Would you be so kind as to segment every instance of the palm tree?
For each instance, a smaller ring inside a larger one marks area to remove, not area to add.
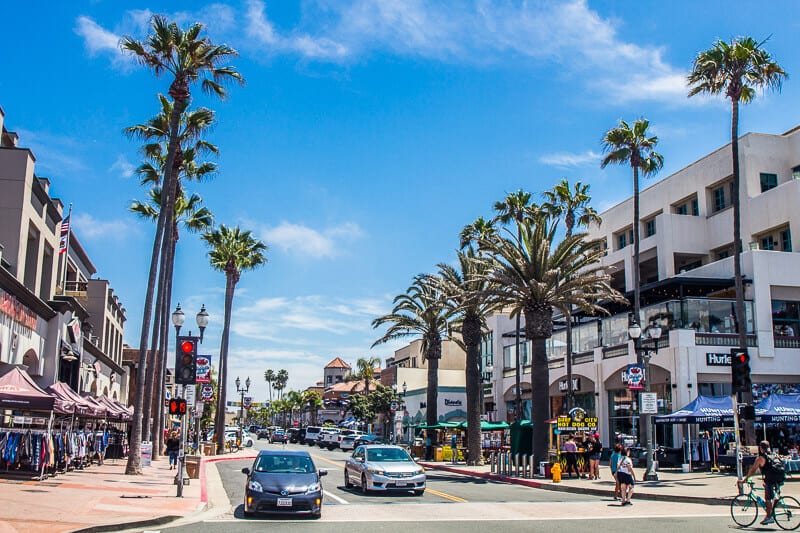
[[[187,198],[180,186],[175,200],[172,230],[171,247],[163,257],[167,259],[165,278],[171,283],[175,252],[179,234],[181,224],[190,233],[199,233],[208,229],[213,224],[213,216],[208,208],[201,206],[202,198],[194,193]],[[152,418],[160,426],[163,410],[162,393],[164,370],[166,363],[166,335],[160,335],[162,342],[157,354],[153,371],[149,372],[145,384],[145,398],[155,398],[156,402],[146,401],[143,407],[143,433],[145,440],[150,440],[151,403],[155,408]],[[150,188],[148,202],[133,201],[128,210],[144,219],[156,222],[161,204],[161,187]],[[161,290],[166,291],[166,287],[159,287],[159,296],[157,300],[161,300],[161,310],[157,309],[156,315],[165,321],[170,300],[163,295]],[[154,457],[160,449],[162,431],[153,431]],[[155,327],[151,346],[155,347],[158,337],[155,333],[160,329]],[[154,395],[154,387],[158,387],[158,392]]]
[[[633,242],[634,250],[633,254],[634,314],[634,319],[637,323],[641,323],[640,310],[640,268],[639,257],[640,241],[639,236],[640,232],[639,189],[639,172],[644,176],[652,176],[663,167],[663,156],[655,151],[658,140],[658,136],[648,136],[649,120],[641,118],[635,121],[632,127],[626,122],[620,119],[618,126],[607,131],[603,139],[603,148],[606,154],[601,163],[602,169],[611,164],[630,165],[633,172]],[[641,355],[637,342],[637,362],[641,363]]]
[[[276,379],[276,375],[273,369],[267,369],[264,374],[264,380],[268,383],[269,393],[270,405],[272,402],[272,386]]]
[[[744,295],[741,262],[742,243],[741,236],[741,216],[740,199],[742,192],[740,173],[738,133],[739,105],[751,102],[755,97],[757,89],[780,89],[786,74],[782,67],[773,60],[769,52],[762,48],[763,42],[758,42],[750,37],[739,37],[728,43],[718,39],[710,49],[700,52],[694,60],[691,71],[687,78],[690,86],[689,97],[699,94],[723,95],[731,101],[731,151],[733,175],[733,209],[734,273],[736,300],[735,305],[735,322],[738,335],[738,348],[743,351],[747,351],[747,330],[745,320]],[[748,424],[746,434],[747,442],[754,443],[752,424]],[[743,399],[747,402],[752,401],[752,393],[748,392]]]
[[[323,404],[321,396],[317,391],[311,390],[306,390],[303,394],[304,405],[308,408],[311,414],[311,425],[317,425],[317,416],[318,410],[322,408]]]
[[[447,310],[437,283],[432,283],[432,276],[418,275],[405,293],[395,297],[392,312],[372,321],[373,328],[389,325],[384,335],[373,343],[372,347],[396,339],[419,335],[422,339],[421,354],[428,364],[427,378],[426,419],[428,425],[432,426],[438,424],[438,369],[442,351],[442,338],[448,336],[448,319]]]
[[[156,77],[166,73],[172,77],[169,94],[174,103],[169,122],[169,138],[162,184],[164,191],[151,256],[140,337],[136,395],[128,461],[126,467],[126,474],[141,474],[141,454],[143,398],[148,348],[147,344],[153,309],[153,298],[157,283],[159,258],[176,191],[176,180],[173,175],[175,162],[178,158],[180,117],[188,107],[191,97],[190,86],[200,80],[202,89],[223,99],[227,93],[222,83],[231,79],[243,83],[243,77],[232,67],[224,64],[236,51],[224,45],[215,45],[206,37],[199,37],[204,27],[196,22],[185,31],[162,16],[156,15],[151,20],[151,32],[144,43],[129,36],[123,37],[120,43],[122,49],[134,55],[139,62],[153,70]]]
[[[291,390],[286,393],[286,400],[290,407],[290,427],[293,423],[294,417],[294,409],[302,410],[303,404],[303,398],[301,393],[297,391]]]
[[[480,345],[487,317],[499,308],[497,298],[489,292],[487,274],[490,263],[477,255],[473,247],[469,246],[466,250],[458,252],[459,269],[445,263],[438,264],[441,289],[451,316],[455,317],[453,323],[454,329],[460,329],[462,347],[466,354],[467,442],[468,453],[467,464],[471,465],[482,464],[481,443],[481,419],[482,405]]]
[[[357,360],[356,365],[357,370],[356,377],[359,380],[363,380],[365,384],[365,390],[364,394],[368,396],[370,391],[370,384],[375,376],[374,368],[380,367],[381,361],[378,357],[362,357]]]
[[[480,241],[485,238],[490,233],[496,231],[493,220],[487,220],[480,216],[474,221],[463,228],[459,237],[460,243],[460,247],[462,250],[474,244],[479,245]],[[477,250],[480,254],[480,249]]]
[[[507,225],[513,221],[518,227],[538,212],[538,206],[532,203],[532,194],[521,190],[508,194],[504,201],[495,203],[494,208],[497,213],[496,220]],[[515,323],[515,420],[522,420],[521,377],[523,366],[520,357],[520,340],[521,316],[517,313]],[[518,229],[517,236],[521,239],[521,230]]]
[[[589,185],[581,182],[576,182],[573,189],[565,177],[552,190],[543,192],[545,200],[541,207],[551,218],[563,218],[565,225],[565,237],[570,238],[576,225],[584,227],[592,223],[600,224],[601,220],[597,213],[589,204],[591,198],[588,193]],[[572,320],[570,311],[564,316],[566,325],[566,353],[567,395],[566,408],[568,413],[574,404],[574,396],[572,372],[572,359],[573,355],[572,336]]]
[[[280,369],[277,373],[275,379],[275,383],[274,387],[279,393],[279,398],[283,400],[283,391],[288,383],[288,372],[284,369]]]
[[[524,220],[520,227],[521,240],[509,232],[491,235],[482,245],[494,258],[488,277],[494,293],[503,305],[510,307],[512,315],[524,314],[526,339],[531,340],[532,350],[531,364],[533,447],[534,464],[547,459],[550,410],[546,340],[552,336],[554,309],[564,313],[574,306],[588,312],[606,312],[597,302],[601,299],[617,299],[621,297],[609,284],[610,277],[603,272],[599,264],[602,252],[595,249],[596,243],[586,240],[586,234],[575,234],[555,244],[554,239],[557,225],[544,215]]]
[[[254,269],[267,262],[265,255],[267,247],[264,243],[253,237],[251,231],[242,231],[238,226],[230,228],[222,224],[218,229],[206,232],[203,236],[203,240],[210,246],[209,257],[212,268],[225,273],[226,283],[224,320],[220,351],[219,385],[218,390],[216,424],[216,428],[225,428],[225,419],[227,364],[231,315],[235,288],[240,278],[242,272]],[[224,439],[217,439],[217,453],[221,455],[224,451]]]

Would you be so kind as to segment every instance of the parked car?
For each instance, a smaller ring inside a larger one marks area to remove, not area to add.
[[[265,428],[262,428],[258,430],[257,435],[258,440],[265,439],[269,439],[270,435],[270,434],[269,430]]]
[[[243,430],[242,433],[242,438],[241,442],[242,446],[248,447],[252,447],[254,445],[254,441],[252,436],[247,430]]]
[[[291,428],[287,431],[289,439],[289,442],[294,443],[300,443],[304,442],[305,436],[305,428]]]
[[[321,517],[322,510],[323,490],[321,478],[328,473],[323,469],[317,470],[308,451],[262,450],[255,459],[251,468],[243,468],[242,472],[247,475],[244,500],[244,515],[249,518],[257,513],[309,514],[316,518]]]
[[[241,440],[239,440],[239,430],[235,429],[230,430],[226,430],[225,437],[226,441],[236,442],[238,441],[241,447],[251,447],[255,444],[251,435],[246,431],[242,430]]]
[[[379,436],[371,434],[366,434],[358,437],[355,442],[355,446],[369,445],[374,444],[382,444],[383,442]]]
[[[247,428],[249,433],[253,434],[257,434],[258,432],[261,428],[261,426],[257,425],[251,425]]]
[[[306,431],[304,442],[310,446],[316,444],[316,440],[323,428],[316,426],[307,426]]]
[[[424,493],[426,486],[426,476],[424,468],[415,462],[403,447],[388,445],[359,445],[345,463],[344,475],[345,485],[348,489],[358,484],[364,494],[374,491],[412,491],[415,495],[420,496]]]
[[[338,446],[338,442],[339,430],[335,428],[323,428],[317,438],[316,444],[321,448],[326,448],[333,449],[334,445]]]
[[[356,440],[362,436],[363,436],[363,433],[355,431],[353,433],[342,435],[339,444],[340,450],[347,451],[355,449],[356,445]]]
[[[270,443],[285,443],[288,441],[288,437],[285,431],[281,429],[275,430],[272,434],[270,438]]]

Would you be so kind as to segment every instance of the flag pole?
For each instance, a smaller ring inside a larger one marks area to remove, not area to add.
[[[68,265],[68,257],[70,244],[71,230],[71,223],[72,225],[71,217],[73,204],[70,201],[68,214],[66,219],[68,222],[66,240],[66,244],[63,251],[64,257],[62,267],[62,295],[66,295],[66,285]],[[63,231],[63,219],[60,234],[60,238]]]

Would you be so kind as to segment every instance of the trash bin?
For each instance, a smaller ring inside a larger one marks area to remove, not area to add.
[[[190,479],[198,479],[199,475],[200,457],[192,455],[185,456],[186,465],[186,470],[187,474]]]
[[[539,463],[539,467],[538,471],[539,475],[543,477],[547,477],[547,473],[548,475],[550,471],[550,463],[546,461],[542,461]]]
[[[436,447],[434,450],[435,453],[434,458],[435,461],[439,462],[443,461],[443,448],[441,447]]]
[[[211,456],[215,455],[215,447],[214,443],[207,442],[202,444],[202,454],[206,456]]]

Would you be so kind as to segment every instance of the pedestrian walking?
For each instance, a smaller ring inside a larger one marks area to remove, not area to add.
[[[565,474],[568,474],[570,479],[572,478],[572,472],[574,471],[577,477],[580,478],[580,474],[577,467],[577,447],[572,436],[569,436],[562,446],[562,451],[564,454],[566,461],[566,469]]]
[[[457,437],[454,433],[451,437],[452,462],[453,465],[457,464],[458,453],[457,442]]]
[[[621,506],[632,505],[631,499],[634,491],[635,477],[633,464],[630,458],[630,448],[623,447],[617,469],[617,475],[619,480],[621,495]]]
[[[428,461],[432,460],[433,451],[432,448],[432,441],[430,435],[429,435],[426,430],[425,447],[425,459]]]
[[[600,480],[599,471],[599,467],[600,459],[602,455],[603,447],[601,442],[599,433],[594,433],[590,438],[589,449],[590,453],[589,458],[589,479]]]
[[[620,490],[620,483],[617,474],[617,470],[619,462],[622,456],[621,455],[622,445],[618,444],[615,444],[613,451],[610,457],[609,464],[612,475],[615,481],[614,498],[615,500],[620,498],[621,491]]]
[[[172,431],[169,436],[165,443],[167,452],[169,459],[170,470],[177,466],[177,462],[180,446],[180,442],[177,431]]]

